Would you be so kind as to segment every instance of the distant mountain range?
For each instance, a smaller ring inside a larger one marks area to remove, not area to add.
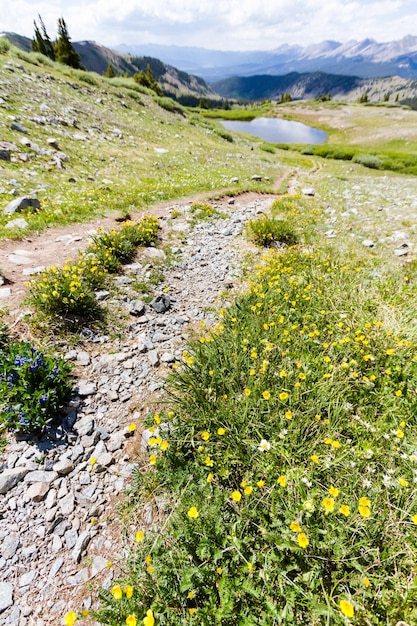
[[[238,76],[227,78],[212,84],[213,89],[224,98],[242,100],[264,100],[268,99],[279,100],[282,94],[290,94],[292,99],[316,99],[322,96],[330,96],[333,100],[356,101],[365,96],[367,101],[374,102],[388,101],[392,103],[396,101],[415,107],[415,101],[417,101],[417,79],[407,79],[396,76],[381,78],[362,78],[355,76],[334,75],[322,72],[301,73],[293,72],[282,76],[260,75],[244,77]]]
[[[417,78],[417,36],[409,35],[400,40],[380,44],[372,39],[365,39],[359,42],[354,40],[344,43],[328,41],[303,47],[298,45],[284,45],[270,51],[236,52],[212,50],[195,47],[163,46],[155,44],[120,45],[115,48],[124,53],[138,54],[154,56],[183,70],[200,76],[210,83],[232,76],[275,75],[282,75],[294,72],[322,72],[368,78],[398,75],[404,78]]]

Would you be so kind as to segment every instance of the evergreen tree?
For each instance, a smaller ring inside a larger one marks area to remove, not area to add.
[[[71,42],[66,23],[62,17],[58,19],[58,36],[55,42],[54,48],[57,61],[67,65],[76,69],[84,69],[82,65],[80,55],[75,50]]]
[[[35,30],[34,37],[31,43],[31,49],[36,52],[39,52],[50,58],[50,59],[55,60],[55,56],[54,49],[52,42],[46,30],[46,28],[40,15],[38,15],[39,20],[41,29],[40,31],[35,19],[34,22],[34,26]]]
[[[109,78],[114,78],[116,75],[113,66],[111,62],[109,62],[106,71],[102,74],[105,76]]]

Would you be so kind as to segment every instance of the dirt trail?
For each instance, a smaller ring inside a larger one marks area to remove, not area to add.
[[[12,325],[20,313],[19,308],[23,303],[28,291],[26,284],[32,277],[24,273],[25,268],[47,267],[53,265],[63,265],[67,259],[74,258],[91,243],[89,235],[101,228],[108,230],[119,227],[120,214],[115,214],[104,217],[97,217],[90,221],[62,226],[53,227],[39,233],[32,233],[19,239],[0,241],[0,272],[7,280],[7,286],[11,288],[11,295],[1,303],[8,308],[5,320]],[[133,220],[137,220],[144,215],[151,214],[165,220],[169,218],[172,208],[178,208],[200,201],[210,201],[220,209],[228,204],[229,196],[219,197],[219,193],[215,193],[216,200],[212,200],[215,195],[211,192],[155,205],[147,209],[131,212],[130,216]],[[253,192],[248,192],[235,196],[241,205],[249,204],[258,198],[276,198],[275,194],[264,194]],[[26,263],[16,263],[15,256],[26,258]],[[166,227],[162,222],[162,237]],[[278,186],[285,176],[275,182]]]

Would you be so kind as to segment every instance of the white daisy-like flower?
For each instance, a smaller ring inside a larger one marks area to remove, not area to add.
[[[262,452],[265,452],[270,450],[270,444],[268,440],[262,439],[258,447],[258,450]]]

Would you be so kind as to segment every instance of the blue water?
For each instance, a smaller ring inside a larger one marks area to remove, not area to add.
[[[299,122],[291,121],[275,118],[266,118],[260,117],[248,122],[246,121],[236,121],[222,120],[221,123],[228,130],[244,132],[260,138],[270,143],[295,143],[318,144],[324,142],[327,138],[327,134],[323,131],[311,127]]]

